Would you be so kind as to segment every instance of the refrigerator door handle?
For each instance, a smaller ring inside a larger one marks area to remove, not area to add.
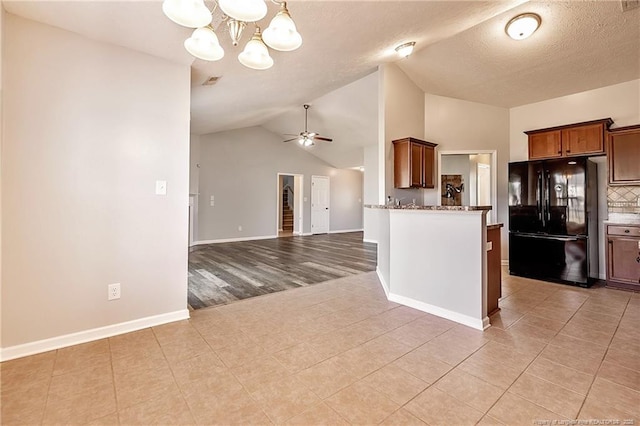
[[[547,169],[546,174],[546,194],[545,198],[546,208],[546,222],[550,222],[551,219],[550,206],[551,191],[550,186],[551,182],[550,181],[550,173]]]
[[[575,242],[583,240],[586,240],[586,238],[582,238],[569,236],[561,236],[541,235],[522,233],[513,233],[511,234],[519,237],[523,237],[527,238],[536,239],[550,240],[568,242]]]
[[[538,218],[544,225],[543,210],[543,185],[542,172],[538,170],[537,175],[537,185],[536,204],[537,208]]]

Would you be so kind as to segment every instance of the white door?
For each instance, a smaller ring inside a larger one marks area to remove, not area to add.
[[[312,186],[312,193],[311,200],[312,204],[311,217],[311,233],[316,234],[329,233],[329,177],[323,176],[312,176],[311,184]]]

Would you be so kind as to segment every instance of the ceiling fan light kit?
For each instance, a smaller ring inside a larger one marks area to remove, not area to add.
[[[255,23],[265,17],[267,13],[267,5],[264,0],[214,0],[215,5],[212,11],[207,8],[203,0],[163,0],[162,9],[166,16],[174,22],[180,25],[196,29],[188,40],[184,42],[185,49],[191,54],[197,58],[209,61],[215,61],[224,57],[224,51],[214,30],[210,25],[213,12],[219,7],[223,15],[222,20],[226,22],[232,45],[237,46],[247,23]],[[284,1],[270,0],[281,8],[262,34],[257,24],[255,33],[242,51],[238,56],[238,60],[247,67],[258,70],[264,70],[273,66],[273,60],[270,56],[268,47],[281,51],[291,51],[301,47],[302,39]]]
[[[301,146],[308,147],[315,145],[315,140],[323,141],[332,143],[333,139],[321,136],[315,132],[309,132],[307,127],[308,119],[308,110],[311,105],[305,104],[303,106],[305,110],[305,124],[304,131],[294,138],[288,139],[282,142],[290,142],[296,140]]]
[[[539,27],[541,23],[541,17],[534,13],[523,13],[511,19],[506,25],[505,30],[509,37],[515,40],[523,40],[531,36]]]

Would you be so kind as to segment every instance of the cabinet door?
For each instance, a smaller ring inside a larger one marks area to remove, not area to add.
[[[640,184],[640,128],[636,131],[632,132],[610,133],[608,137],[608,155],[609,177],[609,183],[613,185],[621,185]]]
[[[423,173],[424,168],[423,159],[424,148],[422,145],[411,143],[411,187],[423,187]]]
[[[640,289],[640,238],[617,237],[608,236],[608,260],[607,281],[611,281],[620,283],[633,285]]]
[[[564,155],[568,156],[572,156],[590,154],[604,154],[604,149],[603,124],[597,124],[572,128],[562,130],[561,138]]]
[[[561,143],[561,131],[557,130],[557,131],[544,132],[532,134],[529,135],[529,160],[537,159],[552,158],[562,157],[563,153]]]
[[[423,146],[423,187],[428,188],[435,188],[434,175],[434,148],[429,146]]]

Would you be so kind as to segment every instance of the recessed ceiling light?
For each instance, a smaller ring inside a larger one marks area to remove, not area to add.
[[[407,42],[396,47],[395,50],[399,56],[404,57],[408,57],[413,51],[414,47],[416,43],[414,42]]]
[[[527,38],[533,34],[537,30],[541,23],[541,19],[540,16],[534,13],[524,13],[515,17],[508,22],[505,28],[506,33],[514,40],[522,40]]]

